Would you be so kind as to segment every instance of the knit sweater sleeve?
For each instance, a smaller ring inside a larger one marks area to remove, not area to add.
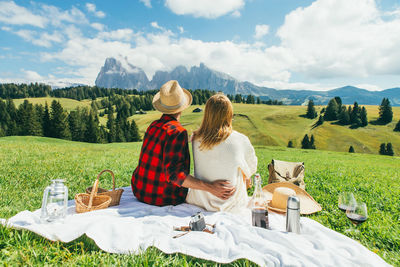
[[[244,144],[245,148],[244,149],[245,153],[244,157],[247,164],[247,170],[243,170],[245,173],[247,177],[249,177],[255,173],[256,173],[257,169],[257,165],[258,161],[254,148],[251,143],[248,137],[244,136]]]

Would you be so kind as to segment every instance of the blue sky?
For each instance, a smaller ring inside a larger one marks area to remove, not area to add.
[[[326,90],[350,84],[371,90],[379,90],[400,86],[400,1],[386,0],[319,0],[315,1],[297,0],[172,0],[80,1],[0,1],[0,82],[44,82],[58,87],[74,83],[94,84],[97,74],[107,57],[115,57],[124,64],[129,63],[143,69],[150,79],[156,70],[170,70],[179,65],[189,67],[203,62],[210,68],[227,73],[239,80],[245,80],[260,85],[283,89],[297,89]]]

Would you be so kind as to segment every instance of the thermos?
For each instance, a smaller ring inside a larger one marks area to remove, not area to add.
[[[298,197],[294,196],[290,196],[287,201],[286,225],[286,231],[289,232],[293,232],[299,234],[300,234],[300,201]]]

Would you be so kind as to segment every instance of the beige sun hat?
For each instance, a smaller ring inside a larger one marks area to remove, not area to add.
[[[316,202],[311,195],[301,188],[291,183],[287,182],[280,182],[278,183],[272,183],[262,187],[268,201],[269,199],[270,201],[267,206],[271,210],[279,212],[286,213],[287,198],[292,195],[296,195],[300,201],[300,214],[310,214],[323,210],[319,203]]]
[[[191,105],[192,101],[192,97],[191,93],[187,90],[181,87],[176,80],[170,80],[161,86],[160,91],[154,96],[153,101],[153,107],[157,110],[165,114],[173,114],[178,113],[182,111]]]

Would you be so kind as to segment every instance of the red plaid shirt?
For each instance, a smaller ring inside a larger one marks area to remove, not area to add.
[[[176,205],[184,202],[187,194],[188,189],[181,186],[184,180],[189,173],[190,169],[190,157],[188,145],[188,136],[187,132],[175,118],[169,115],[164,114],[160,119],[153,122],[148,128],[144,138],[138,165],[133,173],[131,182],[132,190],[137,199],[146,203],[159,206],[168,205]]]

